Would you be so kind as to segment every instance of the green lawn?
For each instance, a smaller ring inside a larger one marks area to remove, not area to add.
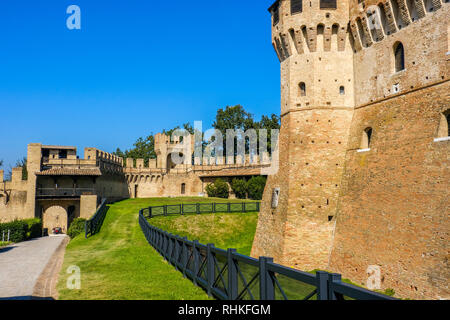
[[[58,284],[59,298],[63,300],[87,300],[124,299],[173,300],[208,299],[206,293],[186,279],[170,265],[147,243],[138,223],[138,212],[140,208],[169,203],[206,201],[205,199],[189,198],[160,199],[130,199],[111,205],[100,233],[88,239],[84,239],[84,235],[80,235],[70,242],[65,253],[65,257]],[[78,266],[81,270],[81,290],[70,290],[66,288],[66,283],[69,276],[66,272],[67,268],[73,265]]]
[[[242,200],[226,200],[202,198],[155,198],[151,199],[130,199],[111,205],[100,233],[88,239],[84,239],[84,234],[70,241],[66,251],[65,258],[58,285],[59,299],[90,300],[117,299],[179,300],[208,299],[204,291],[194,285],[171,266],[147,243],[138,223],[138,212],[140,208],[169,204],[204,202],[242,202]],[[191,240],[198,240],[203,244],[212,243],[221,249],[235,248],[242,254],[249,256],[256,228],[257,212],[249,213],[227,213],[158,217],[150,219],[150,223],[162,229],[181,236],[186,236]],[[286,277],[279,276],[278,279],[289,299],[303,299],[315,288]],[[65,271],[74,264],[81,268],[81,290],[70,290],[66,288],[67,275]],[[258,271],[242,264],[242,271],[248,280]],[[252,290],[257,297],[257,283],[255,283]],[[277,290],[276,299],[282,298],[281,293]]]
[[[246,213],[232,213],[198,214],[163,216],[159,216],[148,220],[151,224],[170,233],[185,237],[185,236],[190,240],[197,240],[201,243],[205,244],[212,243],[217,247],[225,250],[229,248],[235,248],[240,253],[244,255],[250,255],[252,245],[255,233],[258,216],[258,212],[250,212]]]
[[[6,242],[0,241],[0,248],[6,246],[10,245],[12,243],[10,242]]]

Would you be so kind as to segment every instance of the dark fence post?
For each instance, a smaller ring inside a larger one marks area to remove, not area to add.
[[[228,275],[228,294],[229,292],[228,300],[236,300],[238,296],[238,273],[236,265],[234,261],[233,255],[236,251],[236,249],[228,249],[227,253]]]
[[[273,258],[265,257],[260,257],[259,260],[260,283],[260,299],[263,300],[275,300],[274,280],[272,278],[269,270],[268,269],[267,263],[269,262],[273,262]]]
[[[317,287],[317,300],[328,300],[328,273],[323,271],[317,271],[316,273]]]
[[[163,207],[163,212],[164,216],[167,216],[167,207],[165,204]]]
[[[196,213],[199,214],[200,214],[200,205],[198,202],[196,205]]]
[[[212,297],[212,291],[215,278],[214,262],[214,258],[212,250],[214,246],[214,244],[208,244],[207,247],[207,258],[206,256],[207,262],[207,289],[207,293],[209,297]]]
[[[182,247],[181,258],[181,262],[183,275],[186,279],[186,271],[188,255],[187,247],[186,245],[187,237],[183,237],[182,240]]]
[[[257,202],[257,212],[261,211],[260,210],[260,202]]]
[[[337,296],[336,295],[333,288],[333,282],[340,282],[341,280],[341,275],[339,274],[335,274],[335,273],[333,274],[329,274],[328,283],[328,299],[331,300],[337,300]]]
[[[227,212],[230,213],[231,211],[231,203],[228,203],[227,206]]]
[[[149,218],[152,218],[152,207],[149,207]]]
[[[181,215],[185,214],[184,213],[184,204],[181,204]]]
[[[178,266],[179,258],[180,254],[180,250],[179,241],[180,237],[178,236],[179,235],[175,236],[175,248],[174,261],[176,270],[180,270]]]
[[[167,261],[166,248],[166,237],[165,230],[162,234],[162,253],[165,260]]]
[[[216,203],[213,203],[212,206],[212,213],[216,213]]]
[[[193,243],[193,281],[195,285],[198,285],[197,282],[198,273],[200,256],[198,246],[199,241],[198,240],[194,240]]]

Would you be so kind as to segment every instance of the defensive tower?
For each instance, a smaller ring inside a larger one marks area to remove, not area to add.
[[[278,262],[305,270],[327,267],[335,221],[335,216],[343,169],[348,135],[354,107],[353,80],[353,52],[347,27],[349,19],[349,5],[347,1],[325,0],[283,0],[275,2],[269,10],[272,14],[272,42],[281,63],[281,115],[280,150],[280,167],[277,174],[269,177],[263,200],[263,204],[253,248],[253,256],[265,255],[273,256]],[[272,206],[272,195],[279,190],[278,207]]]
[[[273,256],[278,262],[305,270],[321,268],[336,272],[365,286],[374,276],[380,289],[394,288],[398,297],[448,299],[450,274],[448,262],[449,232],[450,130],[450,94],[448,68],[450,49],[449,0],[352,0],[347,1],[325,0],[279,0],[269,9],[272,15],[272,42],[281,63],[281,105],[280,168],[277,174],[269,177],[265,191],[252,252],[254,256]]]

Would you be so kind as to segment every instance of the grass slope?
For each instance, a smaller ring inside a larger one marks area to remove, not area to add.
[[[179,199],[130,199],[111,205],[100,233],[88,239],[84,239],[84,235],[80,235],[71,241],[66,250],[64,262],[60,275],[58,284],[59,298],[63,300],[98,300],[115,299],[126,300],[130,299],[167,300],[209,299],[203,290],[195,286],[172,267],[147,243],[138,223],[138,210],[143,207],[167,203],[194,202],[201,201],[206,199],[189,198]],[[66,273],[67,267],[77,265],[81,270],[81,290],[68,290],[66,284],[67,280],[70,275]]]
[[[250,255],[253,239],[255,234],[258,215],[257,211],[247,213],[224,213],[176,216],[163,217],[159,216],[149,220],[151,224],[159,228],[174,234],[184,237],[186,236],[189,240],[197,240],[201,243],[205,244],[212,243],[217,247],[225,250],[229,248],[235,248],[240,253],[244,255]]]

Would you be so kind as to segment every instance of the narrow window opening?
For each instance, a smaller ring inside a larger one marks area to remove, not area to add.
[[[186,190],[186,185],[187,184],[183,183],[181,185],[181,194],[184,195]]]
[[[300,82],[299,87],[299,95],[302,96],[306,96],[306,86],[304,82]]]
[[[438,138],[441,138],[450,137],[450,109],[442,113],[441,116],[438,132]]]
[[[345,95],[345,87],[344,86],[340,86],[339,90],[340,94],[341,95]]]
[[[299,13],[302,12],[302,0],[291,0],[291,14]]]
[[[404,48],[401,42],[398,42],[394,44],[394,48],[395,66],[395,72],[397,72],[401,71],[405,69]]]
[[[373,132],[372,128],[368,127],[363,132],[361,144],[361,148],[362,150],[366,150],[370,149],[372,136]]]
[[[337,9],[337,1],[335,0],[320,0],[320,9]]]

